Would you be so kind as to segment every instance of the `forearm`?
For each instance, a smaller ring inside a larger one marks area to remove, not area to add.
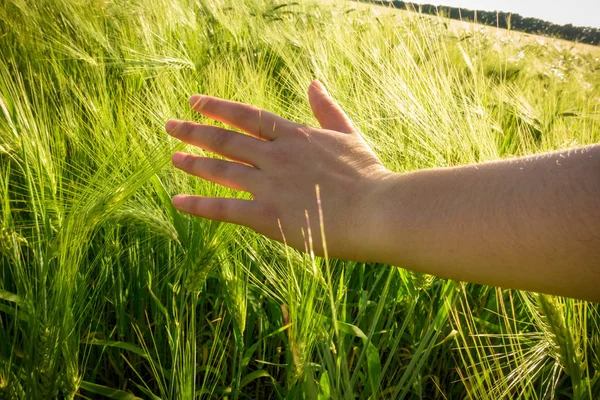
[[[394,176],[386,181],[377,195],[380,212],[372,229],[373,246],[368,258],[447,278],[509,288],[515,288],[600,301],[600,145],[580,149],[518,159],[454,168],[427,170]]]

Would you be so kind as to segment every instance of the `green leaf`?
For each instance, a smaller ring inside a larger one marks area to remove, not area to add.
[[[141,348],[132,344],[124,342],[107,340],[92,339],[90,340],[82,340],[82,343],[87,344],[105,346],[118,348],[132,352],[136,354],[145,358],[149,358],[148,353]]]
[[[27,322],[29,319],[26,313],[24,312],[20,312],[18,308],[14,307],[10,307],[6,305],[0,304],[0,312],[3,312],[7,314],[11,315],[19,320]]]
[[[328,373],[326,370],[321,376],[319,380],[319,387],[318,400],[326,400],[330,399],[330,383]]]
[[[26,301],[16,294],[0,289],[0,299],[3,300],[14,303],[20,306],[21,307],[26,308],[27,306]]]
[[[110,399],[119,400],[143,400],[130,393],[115,389],[105,386],[85,381],[80,381],[80,388],[81,388],[92,393],[101,395]]]
[[[353,335],[363,340],[367,340],[368,339],[364,332],[361,329],[354,325],[340,321],[336,322],[338,323],[339,330],[345,333]],[[332,319],[328,318],[326,318],[330,321]]]
[[[380,359],[377,348],[375,346],[370,340],[367,345],[367,353],[366,351],[367,362],[368,380],[371,387],[372,393],[377,393],[379,385],[381,373],[381,364]]]
[[[339,330],[345,333],[352,334],[359,338],[363,341],[363,344],[367,346],[366,352],[367,362],[367,370],[369,383],[373,393],[377,393],[378,388],[381,375],[381,363],[377,348],[375,346],[361,329],[354,325],[344,322],[338,321]]]
[[[273,383],[276,383],[276,381],[267,371],[263,370],[257,370],[247,375],[241,380],[240,385],[240,389],[242,388],[254,380],[257,379],[264,377],[267,377],[271,379]]]
[[[148,396],[148,399],[153,400],[162,400],[161,398],[153,393],[148,389],[137,383],[133,382],[134,385],[141,391]]]

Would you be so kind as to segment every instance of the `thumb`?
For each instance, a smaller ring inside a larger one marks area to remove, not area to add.
[[[340,107],[330,96],[321,82],[315,80],[310,84],[308,92],[309,101],[312,111],[319,122],[322,128],[347,133],[354,133],[355,130],[350,120]]]

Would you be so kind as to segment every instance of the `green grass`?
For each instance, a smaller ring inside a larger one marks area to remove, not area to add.
[[[35,0],[3,0],[0,11],[0,399],[102,398],[119,399],[269,398],[362,399],[391,398],[448,399],[554,398],[595,399],[600,395],[600,312],[597,304],[447,281],[390,266],[313,258],[266,239],[246,229],[188,217],[172,208],[169,198],[177,192],[229,197],[234,192],[185,175],[170,166],[170,153],[183,147],[163,132],[167,118],[201,120],[186,105],[190,94],[202,93],[250,103],[307,124],[315,124],[305,93],[311,79],[321,79],[390,169],[398,171],[465,164],[594,143],[600,140],[600,52],[572,52],[517,39],[475,32],[454,34],[442,20],[391,13],[378,14],[350,3],[326,4],[215,0]]]

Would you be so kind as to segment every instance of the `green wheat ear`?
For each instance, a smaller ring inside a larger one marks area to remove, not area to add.
[[[582,383],[582,379],[585,373],[585,365],[581,345],[579,341],[579,337],[574,334],[572,327],[568,325],[565,315],[566,304],[554,296],[540,294],[536,296],[538,306],[544,322],[543,327],[553,345],[554,356],[560,364],[563,369],[571,379],[576,393],[584,393],[586,389],[581,387]]]
[[[69,354],[69,349],[67,346],[63,346],[62,359],[62,365],[60,369],[60,373],[59,390],[63,397],[70,400],[74,399],[79,390],[81,380],[80,371],[79,373],[77,354]]]
[[[25,400],[26,396],[25,391],[20,382],[17,376],[12,372],[6,369],[8,366],[1,362],[2,366],[0,369],[0,400]]]
[[[57,380],[58,374],[56,368],[56,359],[58,344],[58,331],[52,328],[41,326],[36,344],[35,379],[38,383],[37,388],[36,395],[42,398],[52,399],[58,394],[58,385]]]

